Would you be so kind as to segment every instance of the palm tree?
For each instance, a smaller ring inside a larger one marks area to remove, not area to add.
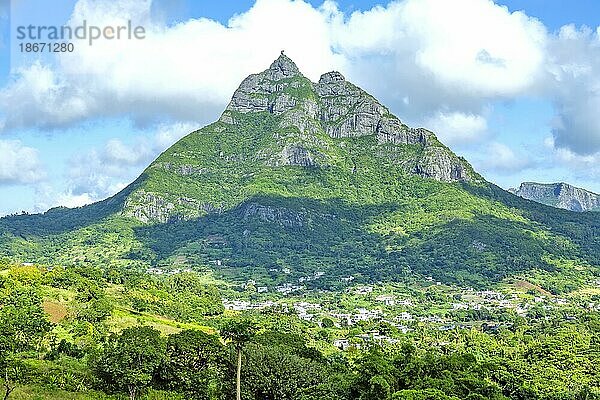
[[[250,341],[255,335],[258,328],[251,320],[242,320],[238,321],[232,320],[226,323],[222,328],[220,332],[222,338],[232,343],[237,352],[237,364],[236,387],[236,399],[241,400],[241,378],[242,356],[242,350],[246,343]]]

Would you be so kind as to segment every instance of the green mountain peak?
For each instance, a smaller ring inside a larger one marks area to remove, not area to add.
[[[10,257],[30,261],[76,265],[100,264],[133,266],[209,268],[224,277],[236,280],[256,276],[279,280],[268,271],[289,269],[294,277],[306,276],[317,271],[326,273],[328,283],[338,285],[342,277],[351,275],[360,280],[398,279],[418,273],[442,280],[486,286],[506,277],[538,271],[556,271],[564,262],[587,271],[600,263],[600,220],[594,215],[575,214],[526,201],[484,181],[465,160],[455,155],[427,129],[408,127],[375,98],[334,71],[323,74],[317,83],[306,78],[288,57],[282,54],[268,69],[244,79],[217,121],[184,137],[158,157],[135,182],[110,199],[78,209],[55,209],[43,215],[21,216],[0,219],[0,249]]]
[[[282,54],[265,71],[249,76],[240,84],[227,107],[217,122],[189,135],[164,153],[146,170],[147,182],[138,186],[126,204],[125,215],[132,216],[144,222],[164,222],[173,218],[188,219],[234,207],[251,195],[264,194],[262,190],[256,190],[258,180],[270,179],[263,175],[273,175],[269,193],[283,195],[291,190],[287,183],[279,181],[274,177],[285,170],[288,175],[320,174],[301,170],[305,168],[335,170],[352,173],[364,168],[379,168],[385,165],[403,174],[411,174],[444,182],[465,181],[483,181],[464,160],[459,158],[437,140],[433,133],[425,129],[409,128],[372,96],[346,80],[340,72],[329,72],[322,75],[317,84],[304,77],[290,58]],[[235,175],[245,179],[234,179],[229,186],[218,187],[218,182],[231,181]],[[320,196],[332,197],[325,186]],[[161,184],[168,181],[169,187]]]

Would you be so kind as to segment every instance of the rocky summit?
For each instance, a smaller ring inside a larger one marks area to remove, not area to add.
[[[468,173],[469,167],[465,161],[459,159],[436,139],[433,133],[425,129],[414,129],[405,125],[385,107],[372,96],[346,80],[341,73],[334,71],[323,74],[317,83],[311,82],[302,75],[292,60],[282,54],[269,68],[261,73],[250,76],[243,81],[220,120],[230,124],[236,124],[235,113],[254,113],[267,112],[281,117],[278,129],[296,129],[302,138],[292,150],[285,148],[283,156],[292,162],[296,160],[313,165],[312,161],[302,146],[302,140],[308,140],[321,132],[334,139],[353,137],[374,136],[379,144],[391,143],[420,146],[423,152],[402,166],[409,172],[446,182],[475,179]]]
[[[318,275],[320,288],[335,287],[350,277],[356,282],[411,279],[417,275],[484,288],[511,276],[553,271],[567,259],[571,265],[600,265],[600,222],[595,213],[575,213],[551,208],[515,196],[486,181],[427,129],[409,127],[374,97],[347,80],[339,71],[325,72],[316,83],[306,78],[292,60],[282,53],[267,69],[244,79],[217,121],[187,135],[159,156],[133,183],[111,198],[77,209],[56,208],[41,215],[20,215],[0,219],[0,252],[13,260],[86,267],[104,265],[116,268],[161,270],[208,269],[221,279],[237,281],[256,278],[281,283]]]
[[[565,183],[556,183],[546,184],[531,182],[524,182],[517,189],[513,188],[509,189],[510,192],[529,200],[532,200],[537,202],[555,207],[578,212],[591,211],[600,211],[600,195]]]

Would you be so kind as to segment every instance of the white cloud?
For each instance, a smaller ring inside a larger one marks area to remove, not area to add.
[[[23,126],[56,127],[90,117],[128,114],[142,122],[155,121],[165,117],[177,120],[190,120],[206,122],[214,118],[224,107],[237,86],[245,76],[263,69],[284,49],[298,62],[304,72],[314,79],[336,64],[330,46],[328,29],[324,16],[310,5],[301,1],[275,0],[259,0],[250,10],[231,19],[227,26],[205,18],[193,19],[169,27],[150,19],[150,1],[125,0],[118,2],[79,0],[70,21],[77,26],[84,19],[96,25],[123,25],[129,20],[146,28],[146,40],[99,40],[91,46],[76,41],[76,52],[60,54],[56,68],[35,64],[19,71],[17,79],[0,92],[0,108],[6,109],[6,129]]]
[[[94,100],[88,93],[85,85],[79,86],[68,80],[49,67],[36,62],[28,67],[18,70],[18,79],[12,81],[0,91],[0,109],[6,110],[5,119],[1,124],[3,129],[22,126],[57,125],[65,124],[85,117],[92,116],[91,112],[94,108]]]
[[[599,184],[596,180],[600,179],[600,151],[588,154],[579,154],[567,148],[558,146],[556,145],[554,137],[550,136],[544,140],[544,144],[550,153],[550,163],[554,166],[560,166],[564,167],[571,172],[571,174],[579,180],[588,181],[591,179],[596,181],[595,187]]]
[[[118,2],[79,0],[70,21],[75,25],[84,19],[96,25],[121,25],[129,19],[146,27],[147,38],[143,40],[100,40],[89,46],[77,42],[76,52],[61,54],[55,69],[37,64],[22,69],[14,82],[0,92],[0,107],[6,109],[6,129],[22,126],[54,127],[87,118],[108,115],[129,114],[141,122],[154,121],[166,116],[173,119],[207,122],[221,111],[239,82],[248,74],[262,70],[275,58],[281,49],[285,49],[309,78],[316,80],[321,73],[338,68],[360,83],[373,90],[393,107],[417,123],[439,111],[478,114],[486,102],[494,98],[514,95],[529,87],[541,65],[545,32],[542,24],[520,13],[512,13],[488,0],[457,0],[451,4],[442,0],[407,0],[344,17],[333,2],[327,1],[319,10],[300,0],[258,0],[251,9],[231,19],[226,26],[206,18],[192,19],[170,27],[151,19],[151,1],[123,0]]]
[[[188,134],[200,128],[198,124],[191,122],[177,122],[179,123],[167,124],[161,124],[157,129],[154,135],[153,142],[154,140],[153,147],[156,155],[163,151]]]
[[[61,195],[56,199],[56,203],[62,206],[70,208],[80,207],[85,205],[90,204],[95,200],[88,195],[90,194],[85,193],[80,195]]]
[[[196,123],[180,123],[161,124],[150,132],[139,132],[139,136],[129,143],[125,143],[122,139],[114,138],[109,140],[101,147],[77,154],[69,160],[65,174],[65,184],[60,186],[54,185],[48,182],[39,182],[35,184],[35,199],[33,211],[38,212],[44,212],[50,208],[60,206],[71,207],[79,207],[111,196],[123,189],[138,176],[148,164],[162,152],[184,136],[199,128]]]
[[[558,116],[553,133],[555,147],[566,149],[580,155],[589,155],[600,151],[600,84],[600,38],[598,32],[585,27],[578,29],[571,25],[562,27],[557,37],[551,41],[550,50],[551,59],[548,66],[549,78],[546,82],[548,94],[554,101]]]
[[[105,181],[101,182],[95,182],[91,184],[94,187],[88,192],[77,192],[78,187],[69,187],[62,190],[48,183],[42,183],[35,186],[34,202],[32,212],[44,212],[51,208],[58,207],[65,207],[72,208],[79,207],[93,203],[99,200],[110,196],[124,188],[127,184],[109,184]],[[108,184],[104,187],[102,187],[103,184]]]
[[[39,159],[38,152],[36,149],[25,146],[18,140],[0,140],[0,184],[24,184],[38,182],[45,178],[45,171]]]
[[[386,7],[377,7],[368,11],[355,12],[346,21],[338,15],[330,20],[333,26],[334,48],[344,56],[347,75],[354,81],[378,95],[402,117],[413,123],[423,124],[427,118],[441,111],[445,113],[482,114],[491,100],[510,98],[528,91],[535,85],[544,69],[546,30],[540,22],[519,12],[511,13],[505,8],[487,0],[459,0],[450,2],[442,0],[406,0],[393,2]]]
[[[138,165],[146,160],[153,150],[149,146],[149,144],[144,141],[139,141],[133,146],[127,146],[119,139],[111,139],[106,144],[103,152],[101,156],[103,161],[107,163],[126,166],[133,165]]]
[[[510,147],[502,143],[496,142],[494,141],[484,146],[479,156],[475,158],[474,163],[478,168],[489,170],[502,175],[514,173],[525,169],[534,167],[536,163],[527,152],[516,152]]]
[[[385,8],[376,6],[373,10],[353,13],[347,22],[339,18],[335,20],[335,43],[345,53],[352,55],[383,53],[393,58],[398,74],[414,74],[416,69],[422,71],[443,86],[449,86],[461,92],[472,92],[482,96],[513,95],[530,86],[543,65],[544,54],[543,50],[546,34],[544,26],[538,21],[519,12],[511,13],[505,8],[486,0],[457,0],[450,2],[442,0],[406,0],[391,3]]]
[[[33,207],[33,212],[44,212],[51,208],[57,207],[59,206],[71,208],[80,207],[94,202],[95,200],[87,193],[76,195],[70,192],[61,193],[56,191],[57,190],[48,184],[39,184],[35,190],[35,203]]]
[[[157,127],[155,132],[151,137],[141,136],[134,140],[132,144],[126,144],[120,139],[114,138],[107,141],[102,150],[98,152],[94,151],[89,154],[91,158],[97,157],[104,167],[109,166],[116,167],[145,166],[155,158],[159,154],[184,136],[199,128],[197,124],[189,122],[180,122],[171,124],[162,124]]]
[[[64,198],[74,201],[94,201],[105,198],[119,191],[140,174],[145,167],[163,151],[184,136],[198,128],[197,124],[191,123],[161,124],[151,136],[140,136],[128,144],[117,138],[109,139],[101,149],[93,149],[86,153],[79,154],[70,160],[67,176],[68,182],[68,189],[63,193],[44,196],[52,200]]]
[[[434,131],[443,143],[450,145],[467,145],[479,142],[486,137],[487,131],[487,119],[480,115],[468,114],[457,112],[447,113],[439,111],[435,116],[426,119],[425,126]]]

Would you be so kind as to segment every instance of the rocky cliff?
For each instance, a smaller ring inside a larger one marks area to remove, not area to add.
[[[594,193],[565,183],[558,183],[544,184],[532,182],[523,182],[518,189],[513,188],[509,189],[510,192],[524,198],[555,207],[579,212],[588,211],[600,211],[600,195]]]
[[[235,112],[244,113],[268,112],[282,117],[279,129],[296,128],[303,135],[313,135],[321,130],[334,139],[353,137],[374,136],[380,144],[391,143],[397,145],[417,145],[423,149],[421,157],[414,159],[408,172],[446,182],[459,181],[467,181],[474,178],[469,172],[470,168],[437,140],[433,133],[425,129],[416,129],[408,127],[372,96],[346,80],[341,73],[334,71],[323,74],[316,84],[304,77],[291,59],[283,54],[261,73],[252,75],[245,79],[235,93],[220,121],[232,124],[236,123],[234,116]],[[311,166],[315,164],[300,145],[286,150],[281,159],[289,160],[289,164]]]

